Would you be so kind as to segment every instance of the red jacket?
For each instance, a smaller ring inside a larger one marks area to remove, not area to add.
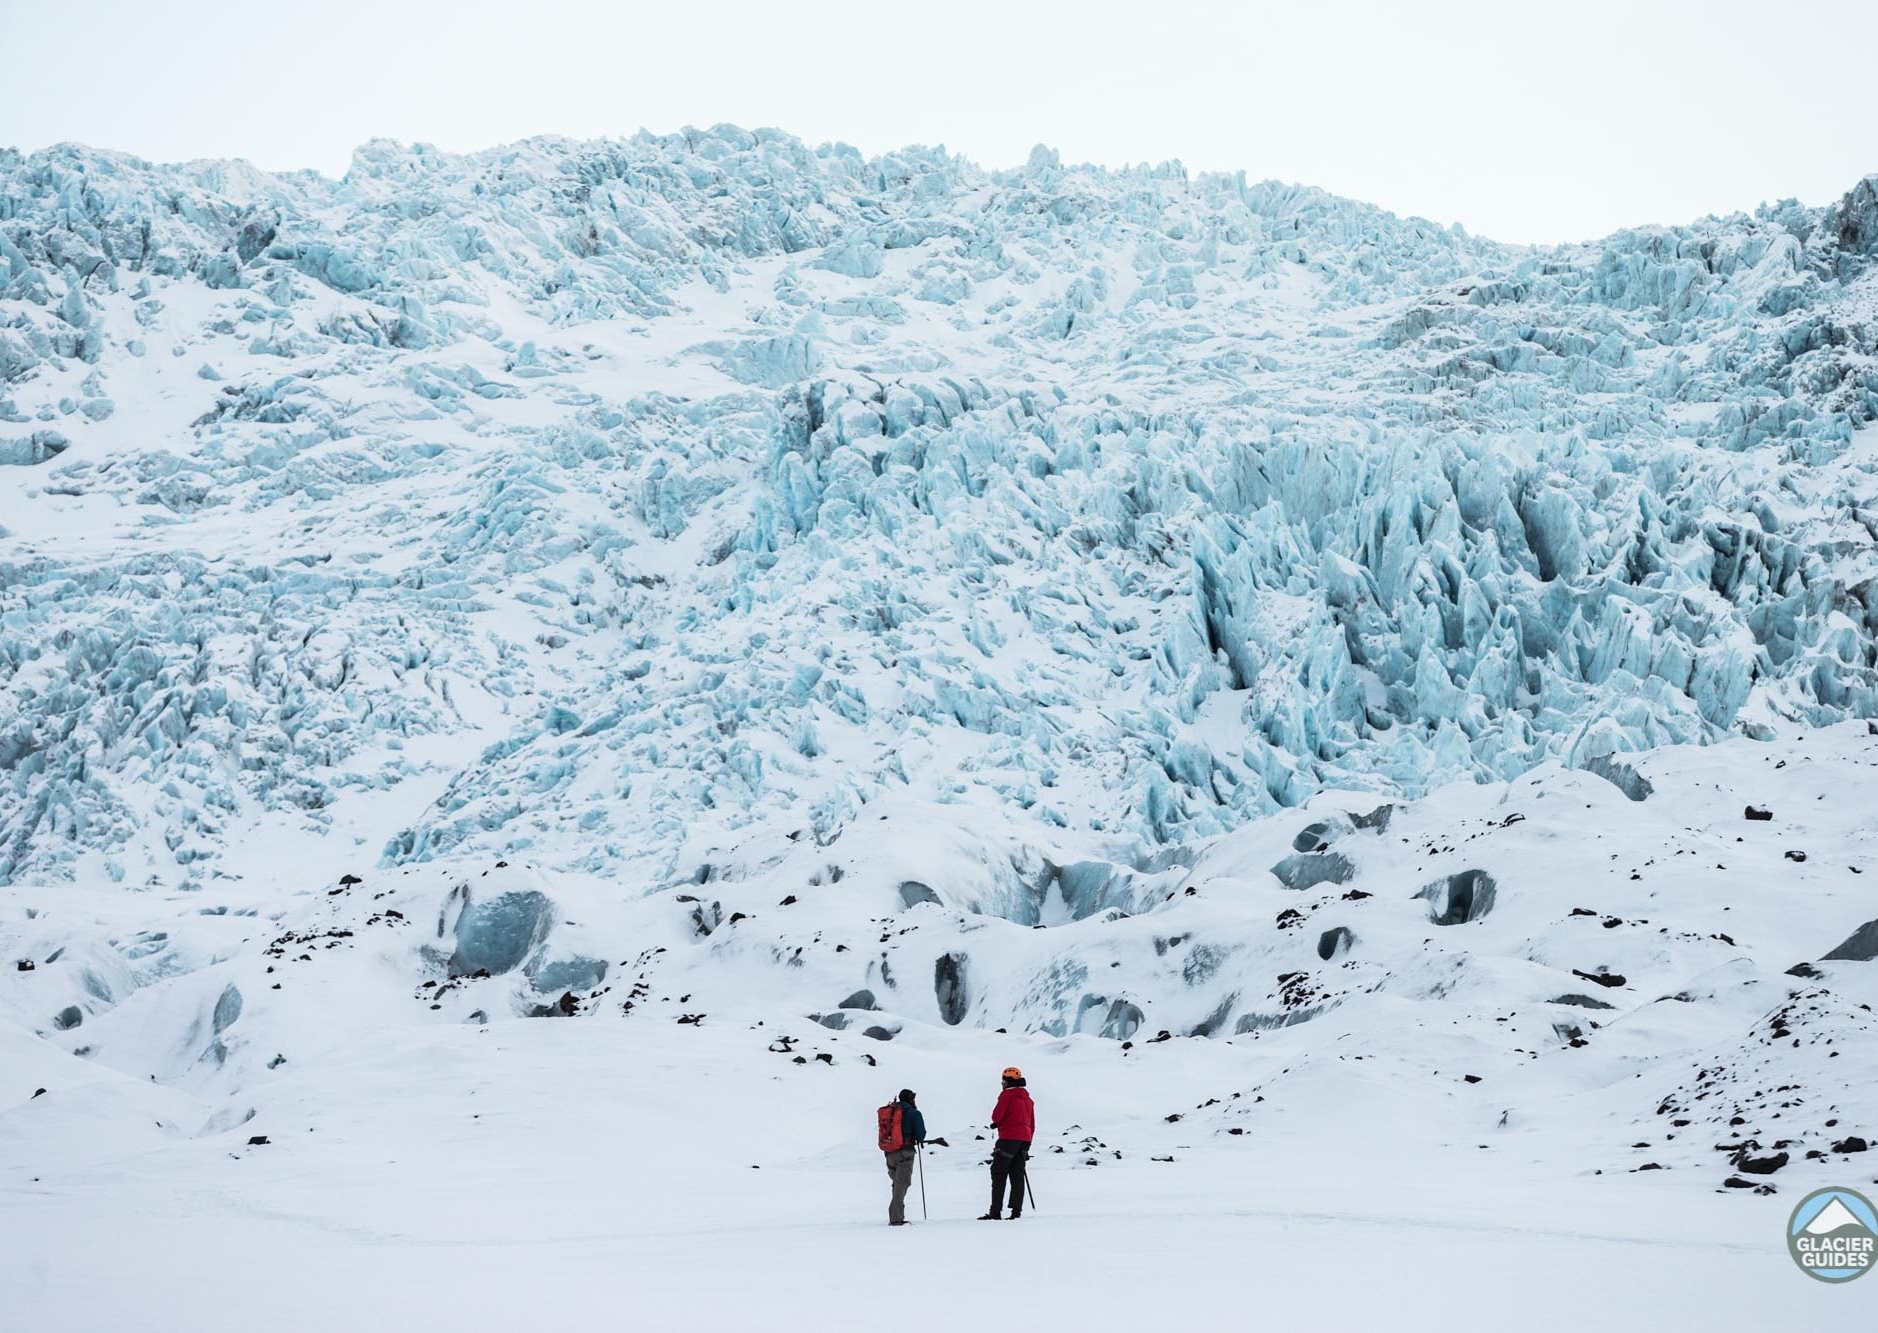
[[[1031,1141],[1034,1136],[1034,1107],[1029,1093],[1022,1086],[1004,1089],[998,1098],[991,1119],[1000,1139]]]

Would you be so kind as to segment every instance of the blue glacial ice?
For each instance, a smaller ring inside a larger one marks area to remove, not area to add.
[[[1869,179],[1825,209],[1789,204],[1545,250],[1505,246],[1300,187],[1159,167],[1101,171],[1037,153],[1023,169],[990,172],[936,149],[882,155],[723,127],[604,143],[542,138],[466,156],[375,140],[338,180],[219,162],[166,166],[70,145],[0,158],[0,561],[0,883],[100,874],[132,883],[209,882],[254,819],[367,830],[388,864],[523,850],[541,864],[656,883],[684,869],[687,845],[771,822],[826,844],[879,797],[991,803],[1116,844],[1114,867],[1067,865],[1034,910],[1069,916],[1128,904],[1127,862],[1342,785],[1413,796],[1454,778],[1508,778],[1552,757],[1622,780],[1621,752],[1878,715],[1878,455],[1867,427],[1878,410],[1878,198]],[[395,828],[372,824],[375,797],[429,774],[442,794]]]

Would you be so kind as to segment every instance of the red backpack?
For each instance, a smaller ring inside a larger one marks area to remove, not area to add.
[[[897,1100],[880,1108],[877,1113],[878,1145],[882,1153],[891,1153],[903,1150],[907,1145],[904,1126],[903,1104]]]

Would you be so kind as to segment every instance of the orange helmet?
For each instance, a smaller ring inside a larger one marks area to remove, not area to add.
[[[1023,1076],[1020,1069],[1014,1066],[1004,1068],[1002,1075],[1003,1078],[1012,1079],[1021,1079]]]

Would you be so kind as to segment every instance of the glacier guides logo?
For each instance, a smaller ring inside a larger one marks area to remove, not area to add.
[[[1793,1259],[1807,1275],[1826,1282],[1843,1282],[1855,1279],[1871,1269],[1878,1260],[1878,1216],[1871,1202],[1858,1192],[1844,1188],[1826,1188],[1806,1196],[1793,1211],[1788,1228],[1788,1246]]]

